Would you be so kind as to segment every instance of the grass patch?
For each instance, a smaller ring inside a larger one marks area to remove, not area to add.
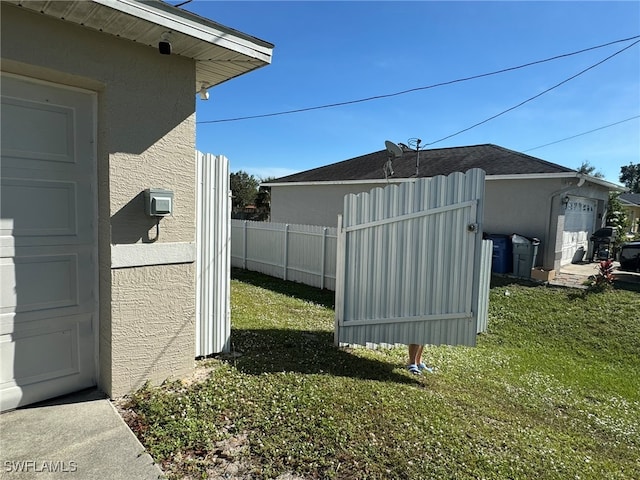
[[[232,282],[232,341],[235,354],[201,362],[198,368],[208,376],[200,382],[173,382],[136,391],[123,407],[127,421],[147,449],[171,478],[278,478],[367,479],[636,479],[640,476],[640,296],[637,292],[613,289],[598,293],[527,285],[497,278],[491,290],[489,332],[479,337],[477,347],[426,347],[425,356],[437,369],[435,374],[416,377],[405,371],[406,349],[339,349],[333,346],[333,294],[253,273],[234,270]]]

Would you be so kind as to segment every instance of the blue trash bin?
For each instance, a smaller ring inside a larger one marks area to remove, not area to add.
[[[507,273],[511,273],[513,269],[512,245],[511,236],[504,234],[489,234],[487,237],[493,241],[492,268],[492,272],[505,274]]]

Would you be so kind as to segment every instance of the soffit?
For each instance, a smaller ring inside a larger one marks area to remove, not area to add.
[[[273,45],[269,43],[157,0],[140,1],[136,0],[50,1],[16,0],[6,1],[35,12],[138,43],[157,49],[160,40],[165,32],[170,32],[169,39],[172,46],[172,54],[193,58],[196,62],[196,80],[195,91],[199,91],[203,84],[208,87],[217,85],[240,75],[269,64],[272,56]]]

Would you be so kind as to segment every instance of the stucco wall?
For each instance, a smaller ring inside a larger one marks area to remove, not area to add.
[[[195,268],[192,264],[157,267],[126,268],[113,270],[113,294],[112,298],[113,326],[112,339],[113,372],[112,391],[117,396],[141,387],[147,379],[156,384],[170,377],[177,378],[194,368],[195,344],[195,303],[190,300],[194,294],[192,283],[183,279],[195,277]]]
[[[344,196],[351,193],[356,194],[370,190],[377,187],[385,187],[386,183],[378,184],[315,185],[301,186],[271,187],[271,222],[336,227],[338,214],[342,213],[344,201]]]
[[[487,181],[485,204],[485,217],[484,228],[487,233],[507,234],[516,233],[545,240],[550,216],[550,195],[561,187],[562,183],[560,179],[548,180],[505,180]]]
[[[146,242],[195,242],[195,91],[195,67],[193,61],[182,57],[161,55],[151,48],[3,4],[2,70],[54,82],[89,89],[98,92],[97,145],[99,286],[99,384],[110,395],[119,396],[140,385],[146,375],[157,382],[170,375],[180,375],[193,367],[194,349],[195,274],[193,263],[139,267],[111,270],[111,244],[142,244]],[[161,220],[160,235],[156,240],[155,222],[144,215],[142,190],[150,187],[173,189],[175,196],[174,216]]]

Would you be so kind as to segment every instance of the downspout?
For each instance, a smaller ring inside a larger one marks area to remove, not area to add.
[[[551,248],[551,237],[552,217],[554,201],[554,198],[584,185],[586,179],[583,174],[577,173],[576,176],[578,180],[577,184],[564,187],[550,194],[548,202],[547,230],[546,235],[547,245]],[[553,263],[552,267],[555,268],[555,262],[556,244],[554,238],[553,247]],[[544,261],[543,259],[543,266],[546,266]],[[557,234],[557,228],[556,230],[556,236]],[[556,225],[557,227],[557,220]]]

